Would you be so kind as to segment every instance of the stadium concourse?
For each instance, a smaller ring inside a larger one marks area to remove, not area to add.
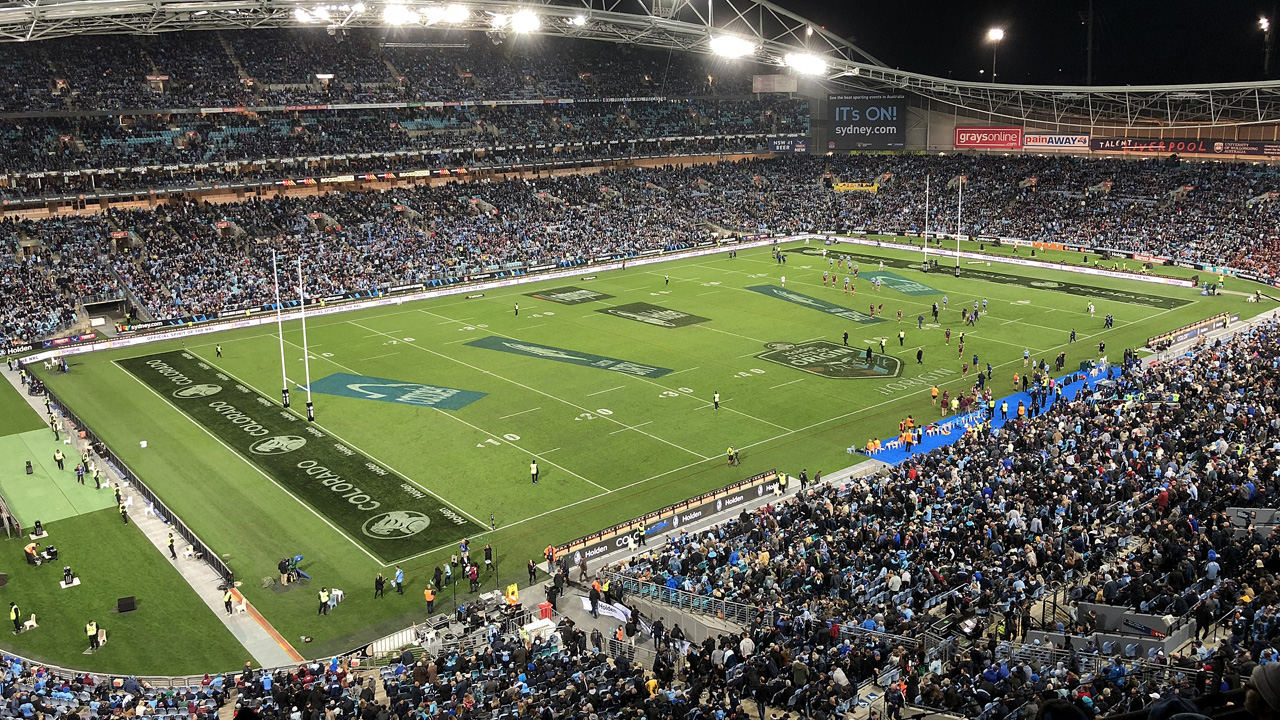
[[[79,302],[129,293],[155,319],[208,314],[260,306],[270,301],[269,273],[273,249],[287,262],[306,254],[328,270],[311,275],[309,293],[322,296],[382,289],[408,283],[449,283],[471,273],[553,264],[567,267],[596,258],[687,247],[710,236],[712,226],[747,232],[848,231],[874,227],[885,233],[916,232],[924,226],[923,179],[967,175],[965,232],[1143,253],[1183,262],[1235,267],[1272,280],[1278,270],[1275,241],[1255,238],[1280,236],[1280,204],[1245,202],[1280,185],[1273,171],[1246,166],[1044,158],[867,156],[843,158],[786,157],[704,165],[620,169],[526,180],[412,186],[393,190],[261,198],[226,204],[172,201],[150,210],[112,210],[103,214],[31,220],[8,219],[0,223],[0,246],[7,248],[0,273],[6,304],[0,311],[0,337],[12,342],[40,338],[75,323]],[[844,180],[893,175],[876,193],[834,193],[819,181],[827,173]],[[954,190],[934,193],[930,227],[939,232],[954,231]],[[1197,187],[1179,200],[1168,199],[1168,187]],[[1115,182],[1108,194],[1088,191],[1106,178]],[[1027,176],[1039,177],[1036,187],[1018,187]]]
[[[553,633],[526,639],[505,622],[485,623],[468,604],[455,615],[469,641],[435,654],[404,653],[372,675],[348,658],[302,663],[288,670],[227,673],[176,689],[149,687],[130,677],[112,685],[89,676],[61,677],[17,657],[6,660],[4,716],[213,715],[219,706],[255,709],[262,718],[333,717],[588,718],[747,718],[802,714],[815,718],[930,712],[977,718],[1032,718],[1049,702],[1066,702],[1088,717],[1174,704],[1219,689],[1236,689],[1260,665],[1278,661],[1280,538],[1251,530],[1237,535],[1223,511],[1227,504],[1261,508],[1280,488],[1276,454],[1280,323],[1273,315],[1233,328],[1155,363],[1130,359],[1122,377],[987,434],[975,432],[870,477],[803,486],[719,525],[670,532],[662,544],[586,578],[563,557],[552,584],[603,601],[636,621],[598,623],[566,608]],[[1194,642],[1169,656],[1131,657],[1095,644],[1088,616],[1054,629],[1058,647],[1019,644],[1032,623],[1031,606],[1047,589],[1064,582],[1103,602],[1173,615],[1191,614],[1217,642]],[[703,638],[680,629],[700,624],[671,606],[666,623],[655,622],[669,596],[644,590],[638,581],[749,604],[756,612],[742,627]],[[936,637],[925,599],[942,593],[948,610],[977,621]],[[881,585],[889,588],[889,601],[868,600]],[[588,584],[610,583],[603,599]]]

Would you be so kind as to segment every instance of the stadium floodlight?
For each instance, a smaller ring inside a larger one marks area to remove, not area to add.
[[[1264,31],[1268,31],[1270,26],[1269,18],[1264,17],[1259,18],[1259,24],[1260,28]]]
[[[565,21],[570,25],[577,27],[584,27],[587,21],[585,16],[579,15],[568,19]]]
[[[396,26],[409,24],[417,20],[415,15],[406,5],[390,4],[384,7],[383,18],[384,22],[389,25]]]
[[[314,9],[312,15],[319,20],[327,22],[331,20],[331,15],[329,11],[326,7],[321,6]]]
[[[510,18],[509,15],[501,13],[494,13],[491,17],[490,23],[492,31],[501,31],[505,29]]]
[[[294,15],[295,19],[301,22],[308,23],[313,21],[309,13],[303,8],[295,8]]]
[[[828,67],[826,62],[822,57],[807,53],[787,53],[784,57],[784,64],[799,74],[810,75],[816,75],[825,73]]]
[[[363,3],[357,3],[352,7],[352,11],[357,14],[363,14],[366,10],[366,5]]]
[[[527,33],[536,31],[541,27],[541,22],[538,16],[532,10],[524,9],[513,14],[510,19],[510,24],[511,30],[517,33]]]
[[[993,53],[991,83],[996,83],[996,61],[999,45],[1005,35],[1004,30],[998,27],[989,29],[987,36],[989,41],[993,42]]]
[[[470,12],[464,5],[452,4],[447,6],[441,5],[430,6],[420,11],[424,24],[429,26],[443,23],[448,24],[459,24],[464,22],[469,18]]]
[[[728,58],[740,58],[754,53],[758,47],[754,43],[743,38],[731,35],[723,35],[710,39],[710,48],[714,54]]]
[[[470,10],[464,5],[454,3],[449,5],[445,9],[443,21],[449,24],[460,24],[466,22],[470,16]]]

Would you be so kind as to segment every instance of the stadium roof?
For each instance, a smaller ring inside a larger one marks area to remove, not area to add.
[[[499,22],[529,10],[539,21],[520,30],[550,36],[572,37],[699,53],[724,54],[716,42],[731,35],[736,50],[782,72],[809,71],[832,88],[907,93],[967,115],[978,115],[995,123],[1038,123],[1066,131],[1110,128],[1191,129],[1212,126],[1243,126],[1280,123],[1280,82],[1153,86],[1035,86],[957,81],[891,69],[852,43],[829,32],[816,23],[766,0],[546,0],[514,3],[503,0],[464,0],[456,4],[469,9],[463,20],[428,14],[446,7],[441,2],[280,0],[0,0],[0,41],[29,41],[80,34],[152,34],[184,30],[223,30],[319,26],[337,34],[344,29],[393,25],[435,25],[489,32],[494,38],[515,30]]]

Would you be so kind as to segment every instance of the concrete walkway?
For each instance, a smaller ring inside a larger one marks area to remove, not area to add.
[[[170,560],[177,571],[261,667],[275,667],[295,664],[302,658],[238,592],[234,591],[236,604],[243,603],[245,610],[227,616],[222,599],[221,578],[207,563],[182,555],[187,546],[180,536],[175,535],[178,560]],[[168,535],[171,526],[156,517],[145,513],[146,499],[120,478],[109,463],[102,462],[103,480],[113,487],[119,482],[126,504],[133,500],[130,509],[130,524],[141,531],[159,553],[168,559]],[[27,394],[21,383],[19,373],[9,371],[6,366],[0,366],[5,380],[14,386],[40,417],[47,418],[42,397],[33,397]],[[67,453],[69,457],[76,458],[84,444],[77,442],[76,449]],[[58,416],[64,432],[70,432],[67,418]]]

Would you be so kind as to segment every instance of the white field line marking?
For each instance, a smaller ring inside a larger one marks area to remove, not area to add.
[[[550,465],[559,469],[579,479],[607,492],[608,489],[552,461],[547,460],[536,453],[525,449],[514,443],[504,438],[504,442],[516,449],[539,460],[543,460]],[[491,435],[489,437],[497,437],[470,423],[455,415],[447,413],[439,408],[435,408],[438,412],[447,416],[480,432]]]
[[[487,527],[485,523],[473,516],[464,509],[450,502],[433,491],[374,455],[364,450],[356,444],[352,443],[316,421],[313,425],[320,428],[349,447],[353,448],[372,460],[376,461],[395,474],[429,494],[447,506],[457,510],[462,513],[482,527]],[[333,359],[321,356],[316,359],[326,361],[354,375],[361,374]],[[238,380],[244,384],[258,391],[260,395],[267,397],[278,407],[284,408],[278,402],[258,388],[244,380]],[[206,357],[205,361],[214,367],[218,367],[216,363],[210,362]],[[301,347],[287,340],[285,342],[296,347]],[[443,413],[449,417],[454,417],[447,413]],[[226,370],[218,369],[223,372]]]
[[[508,415],[500,417],[500,420],[506,419],[527,413],[542,409],[540,407],[536,407],[526,410],[522,411]]]
[[[610,435],[619,433],[626,432],[632,428],[623,428],[618,430],[612,431],[609,433]],[[651,423],[654,421],[646,421],[633,427],[640,427]]]
[[[799,382],[805,378],[798,378],[798,379],[777,385],[771,387],[770,389],[774,389],[792,384]]]
[[[700,369],[700,366],[696,366],[692,368],[687,368],[669,373],[664,377],[670,377],[680,373],[687,372],[695,370]]]
[[[546,511],[499,527],[500,529],[517,526],[551,514],[558,513],[578,505],[595,500],[606,495],[614,493],[704,464],[706,460],[681,466],[650,477],[617,487],[595,496],[584,498],[555,509]],[[903,398],[890,398],[889,400],[815,423],[805,427],[740,447],[740,451],[772,442],[798,432],[802,432],[832,421],[839,420],[876,409],[887,404],[901,400]],[[1066,347],[1071,343],[1056,345],[1046,351]],[[1001,368],[1015,364],[1017,360],[995,366]],[[1083,341],[1102,333],[1096,333],[1079,339]],[[1170,309],[1157,314],[1161,315],[1174,309]],[[921,389],[921,394],[929,389]]]
[[[709,327],[700,324],[696,324],[692,326],[697,327],[707,330],[729,335],[759,343],[763,345],[766,341],[732,332]]]
[[[699,293],[695,296],[701,296],[718,292],[720,290],[711,290],[705,292]]]
[[[459,299],[449,302],[434,302],[446,299],[442,297],[415,301],[411,304],[431,301],[436,309],[471,304],[471,300]],[[320,317],[313,320],[315,327],[321,327],[347,322],[343,314]],[[373,320],[407,313],[425,312],[417,308],[410,308],[364,316],[364,320]],[[273,330],[264,333],[219,341],[225,343],[264,337],[274,337],[278,334]],[[522,297],[521,287],[512,288],[509,292],[495,292],[493,298]],[[720,272],[727,272],[748,275],[752,274],[743,271],[703,265],[695,263],[691,266],[702,267]],[[1044,308],[1051,312],[1065,312],[1070,314],[1083,315],[1088,312],[1055,308]],[[199,344],[194,344],[187,347],[194,348],[213,346],[215,342]],[[1007,296],[992,294],[988,296],[999,300],[1010,300]],[[382,333],[375,333],[365,337],[385,336]],[[772,265],[770,261],[752,260],[756,262]],[[1148,316],[1137,320],[1142,321],[1156,316]],[[688,259],[689,258],[671,258],[672,261]],[[799,281],[803,284],[810,285],[814,284],[804,281]],[[724,286],[733,289],[745,289],[731,286]],[[903,301],[911,305],[917,304],[910,301]],[[595,317],[598,315],[594,314],[581,317]],[[922,306],[929,307],[932,303],[927,303]],[[770,278],[759,278],[764,281]],[[1044,328],[1048,329],[1062,329],[1060,328]],[[327,322],[328,318],[334,318]]]
[[[612,388],[591,393],[588,394],[587,397],[593,396],[610,392],[618,389],[622,389],[626,387],[625,385],[623,386],[617,386]]]
[[[477,368],[454,358],[447,358],[453,361],[494,376],[513,383],[555,399],[568,404],[573,405],[570,403],[554,396],[547,394],[516,382],[491,372]],[[784,430],[788,430],[789,429],[767,420],[761,419],[742,412],[726,408],[726,409],[735,414]],[[627,376],[669,391],[678,392],[678,391],[666,386],[643,377],[635,376]],[[643,432],[640,433],[643,434],[648,435],[663,442],[674,446],[691,453],[700,457],[706,458],[708,457],[692,451],[691,451],[669,442]],[[445,317],[426,310],[421,310],[420,312],[437,317]],[[518,338],[499,332],[495,332],[495,334],[515,340]],[[702,401],[704,404],[703,408],[712,404],[706,401]],[[692,397],[696,397],[689,393],[680,393],[680,394]],[[363,327],[352,321],[348,321],[352,324],[358,327]],[[619,421],[613,420],[622,426],[626,424]],[[439,355],[433,351],[427,350],[429,352]],[[413,345],[413,343],[405,343],[408,344]],[[719,332],[727,332],[725,331],[716,331]],[[442,355],[440,357],[448,357]],[[707,329],[712,330],[712,328],[708,328]],[[697,369],[696,367],[690,369]],[[364,328],[368,330],[370,328]],[[727,334],[733,334],[732,332]],[[762,342],[761,340],[756,342]],[[421,348],[425,350],[427,348]]]
[[[543,451],[539,454],[537,455],[542,456],[543,456],[561,449],[560,447],[556,447],[549,450]]]
[[[450,345],[460,343],[468,342],[473,340],[476,338],[470,337],[460,339],[443,343],[443,345]]]
[[[370,357],[361,358],[358,360],[370,360],[379,359],[392,356],[397,354],[401,351],[394,351],[396,352],[387,353]]]
[[[417,348],[425,352],[464,366],[476,371],[499,379],[577,409],[582,412],[595,412],[585,407],[503,376],[493,372],[438,352],[414,342],[404,342],[404,344]],[[653,439],[681,450],[702,459],[707,459],[709,457],[643,431],[636,431]],[[362,325],[354,321],[347,321],[351,324],[367,331],[377,332],[373,329]],[[632,427],[625,423],[610,417],[603,418],[624,427]]]
[[[919,302],[908,299],[898,299],[897,302],[909,307],[919,307],[931,309],[932,302]],[[1002,300],[1009,301],[1011,297],[998,293],[988,293],[985,297],[992,298],[998,301]],[[819,283],[797,278],[795,282],[810,287],[824,287]],[[1050,288],[1033,288],[1042,291],[1071,295],[1077,298],[1083,297],[1072,293],[1068,293]],[[1087,310],[1078,310],[1056,309],[1056,311],[1077,315],[1087,315]],[[1023,321],[1017,321],[1036,327],[1049,330],[1061,330],[1061,328],[1037,325]],[[751,274],[744,271],[728,269],[723,271],[751,276]],[[773,264],[766,261],[747,258],[748,261],[764,264]],[[1134,305],[1138,307],[1149,307],[1121,301],[1115,301],[1128,305]],[[747,289],[731,286],[724,286],[732,289],[745,290]],[[952,310],[957,309],[960,305],[950,306]],[[699,264],[697,266],[710,268],[712,267]],[[772,278],[760,278],[760,280],[769,280]],[[869,297],[880,297],[873,294]]]
[[[633,378],[671,392],[676,392],[683,396],[689,397],[703,403],[703,405],[697,409],[713,406],[713,402],[703,400],[692,393],[683,392],[677,388],[674,389],[643,377],[636,376]],[[784,430],[789,430],[789,429],[775,423],[726,407],[724,409],[732,413]]]
[[[501,526],[500,529],[516,526],[550,515],[599,498],[617,492],[704,464],[706,460],[681,466],[647,478],[614,488],[596,496],[584,498],[556,509],[550,510]],[[819,426],[874,410],[891,403],[898,402],[914,393],[910,393],[900,397],[892,397],[882,402],[830,418],[737,448],[744,450],[769,443],[796,433],[805,431]],[[1001,368],[1015,364],[1020,361],[1016,359],[994,367]],[[1065,347],[1071,343],[1066,343],[1049,348],[1044,352]],[[1103,333],[1080,337],[1077,341],[1084,341]],[[1164,314],[1174,309],[1162,311],[1152,318]],[[930,392],[928,388],[923,388],[920,393]]]
[[[123,372],[170,406],[176,412],[187,419],[194,425],[256,471],[286,494],[292,498],[340,535],[375,562],[380,564],[380,560],[361,545],[343,530],[339,528],[310,505],[295,495],[276,480],[198,422],[140,379],[116,363],[113,363]]]

